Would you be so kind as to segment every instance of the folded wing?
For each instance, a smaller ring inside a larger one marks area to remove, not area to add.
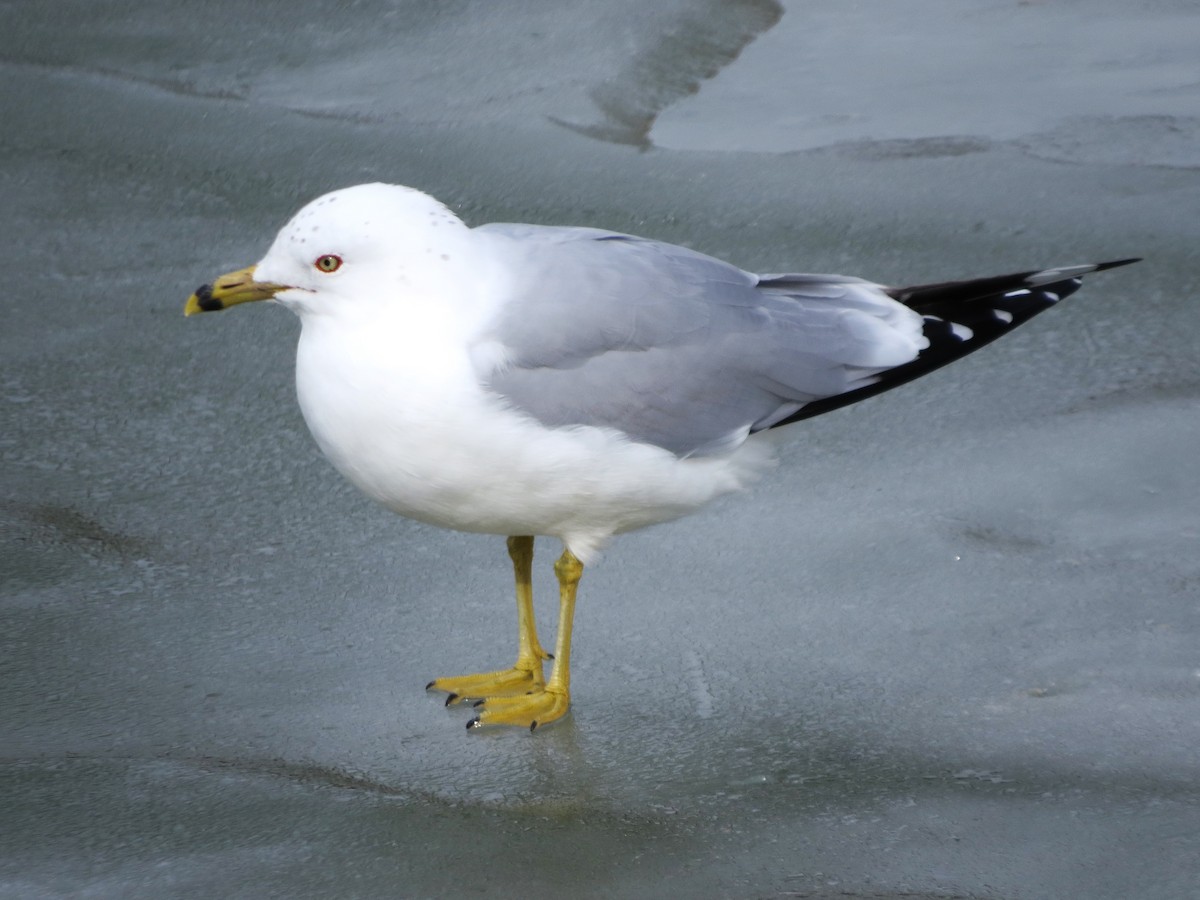
[[[594,229],[493,225],[475,229],[503,254],[515,276],[506,301],[475,345],[478,374],[508,405],[551,427],[580,425],[610,428],[683,456],[720,452],[738,445],[749,433],[781,423],[813,402],[872,385],[881,373],[913,361],[926,346],[922,316],[889,297],[883,287],[855,278],[816,275],[759,277],[685,248]]]

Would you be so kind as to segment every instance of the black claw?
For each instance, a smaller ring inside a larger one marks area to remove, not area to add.
[[[424,690],[428,691],[433,688],[436,682],[436,679],[427,683]]]
[[[532,721],[530,726],[530,730],[531,734],[537,727],[538,723],[536,720]]]
[[[486,699],[482,699],[475,701],[472,705],[473,708],[478,708],[482,706],[486,703]]]
[[[466,729],[469,731],[480,726],[480,717],[475,717],[466,723]]]
[[[459,694],[451,692],[447,697],[444,706],[448,707],[454,703],[454,701],[458,699]]]
[[[547,659],[551,661],[555,659],[555,655],[548,653],[546,655]]]

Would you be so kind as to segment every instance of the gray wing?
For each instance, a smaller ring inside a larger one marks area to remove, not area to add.
[[[595,229],[490,224],[474,231],[493,245],[512,280],[496,318],[472,347],[480,379],[512,406],[550,427],[584,425],[614,428],[636,441],[658,445],[682,456],[718,452],[796,412],[803,404],[865,385],[880,371],[912,360],[924,345],[921,317],[887,297],[879,286],[851,277],[806,275],[757,276],[686,248]]]

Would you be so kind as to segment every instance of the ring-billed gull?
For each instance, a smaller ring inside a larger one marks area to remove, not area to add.
[[[1077,290],[1082,275],[1136,261],[1126,260],[895,289],[854,277],[806,274],[756,275],[679,246],[603,230],[506,224],[470,228],[437,200],[411,188],[371,183],[329,193],[306,206],[283,228],[261,262],[203,286],[186,302],[187,315],[269,298],[295,311],[303,322],[295,366],[298,401],[313,437],[336,468],[367,495],[404,516],[447,528],[506,535],[516,581],[519,643],[512,669],[434,680],[427,687],[449,693],[447,703],[476,698],[479,712],[467,728],[493,723],[536,727],[562,717],[568,707],[571,634],[576,588],[584,567],[614,535],[686,515],[751,482],[771,464],[774,429],[887,390],[970,353]],[[539,643],[532,606],[531,563],[536,535],[558,537],[565,546],[554,567],[560,587],[560,615],[554,656]],[[546,659],[554,660],[548,681],[542,671]]]

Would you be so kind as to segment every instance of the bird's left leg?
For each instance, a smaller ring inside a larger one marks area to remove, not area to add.
[[[461,676],[435,679],[427,685],[427,690],[440,690],[448,693],[446,706],[471,698],[520,695],[540,690],[544,685],[542,662],[553,657],[542,648],[537,636],[531,584],[534,536],[510,536],[507,541],[509,554],[513,562],[517,601],[519,641],[517,661],[511,669]]]

